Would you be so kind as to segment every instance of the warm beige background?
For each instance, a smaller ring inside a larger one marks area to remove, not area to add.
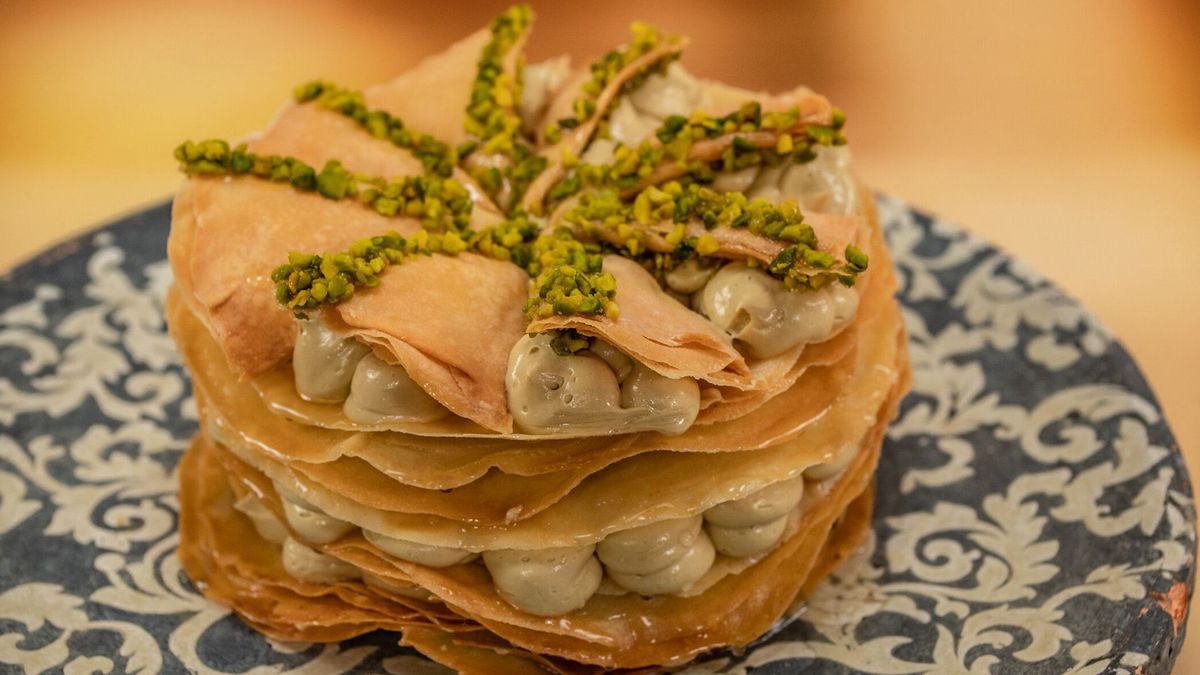
[[[538,2],[539,21],[531,49],[534,58],[567,51],[585,59],[622,40],[630,18],[642,18],[695,39],[684,63],[700,74],[751,86],[783,88],[802,81],[825,93],[849,113],[849,133],[862,175],[874,185],[961,222],[1024,258],[1084,301],[1126,342],[1154,384],[1192,466],[1200,466],[1200,422],[1194,394],[1200,361],[1200,3],[1087,1],[786,3],[702,2]],[[144,1],[0,3],[0,269],[78,230],[168,195],[178,180],[169,152],[184,137],[240,136],[263,125],[299,82],[321,75],[356,87],[386,78],[488,20],[502,3],[244,2],[169,3]],[[1200,672],[1200,635],[1189,642],[1177,672]]]

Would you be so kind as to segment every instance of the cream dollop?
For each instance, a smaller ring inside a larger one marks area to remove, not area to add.
[[[829,459],[819,464],[811,466],[804,470],[804,477],[810,480],[819,481],[833,476],[841,472],[849,465],[856,455],[859,448],[858,444],[847,442],[836,448]]]
[[[234,503],[234,507],[249,518],[262,538],[274,544],[282,544],[289,535],[286,527],[274,513],[258,498],[251,494],[247,493],[240,498]]]
[[[669,289],[681,294],[690,295],[702,289],[717,271],[718,267],[714,265],[710,266],[701,265],[698,260],[693,258],[681,263],[666,273],[665,280]]]
[[[725,555],[736,557],[746,557],[769,550],[780,540],[786,528],[789,515],[799,505],[804,493],[804,477],[800,476],[773,484],[746,497],[722,503],[708,509],[704,514],[708,532],[718,551]]]
[[[293,367],[295,387],[299,395],[306,400],[327,403],[337,403],[346,399],[349,394],[352,379],[359,361],[370,352],[370,348],[351,337],[333,330],[324,322],[317,318],[298,321],[298,333],[293,352]]]
[[[570,59],[566,54],[542,62],[526,66],[523,71],[522,99],[520,112],[522,119],[522,129],[528,136],[535,136],[539,130],[548,105],[553,95],[562,87],[570,73]]]
[[[659,375],[603,342],[595,339],[590,349],[575,354],[561,355],[554,352],[549,334],[522,337],[510,353],[506,383],[509,407],[518,428],[529,433],[572,432],[594,434],[640,431],[657,431],[667,434],[679,434],[691,425],[699,411],[699,386],[690,378],[672,379]]]
[[[447,415],[449,411],[412,380],[403,367],[386,363],[373,353],[360,360],[353,374],[349,396],[342,408],[348,419],[359,424],[374,424],[386,422],[427,422],[436,420]]]
[[[709,98],[704,86],[678,63],[673,63],[665,72],[650,75],[641,86],[619,98],[608,118],[608,138],[597,138],[590,143],[581,158],[587,164],[607,164],[613,162],[616,144],[634,147],[651,137],[668,116],[675,115],[687,116],[695,110],[708,107]]]
[[[422,544],[381,534],[367,529],[363,529],[363,534],[368,541],[383,551],[400,559],[435,568],[441,568],[472,561],[479,555],[462,549]]]
[[[733,338],[736,344],[752,357],[763,359],[778,355],[798,345],[825,341],[839,328],[852,320],[857,311],[858,297],[855,291],[838,283],[829,283],[820,289],[793,291],[761,269],[748,267],[745,263],[737,262],[722,267],[693,299],[694,307]]]
[[[747,527],[766,523],[789,514],[799,503],[803,497],[805,486],[804,477],[797,477],[772,484],[743,498],[724,502],[710,508],[704,512],[704,518],[707,522],[726,527]]]
[[[636,146],[641,140],[651,137],[661,124],[661,118],[651,114],[646,114],[638,110],[629,97],[622,97],[618,102],[609,117],[610,139],[627,145]]]
[[[784,516],[760,525],[737,528],[727,528],[708,523],[707,530],[716,549],[724,555],[734,557],[749,557],[769,550],[781,539],[787,526],[788,518]]]
[[[596,546],[589,546],[552,548],[541,550],[521,550],[507,549],[483,552],[483,560],[501,597],[514,606],[535,616],[558,616],[583,607],[599,586],[603,575],[601,566],[593,554]]]
[[[677,435],[683,433],[694,423],[700,409],[700,395],[698,383],[692,378],[667,378],[638,363],[621,384],[621,406],[634,420],[633,425],[641,430],[649,429],[668,435]]]
[[[284,542],[281,559],[285,571],[292,576],[303,581],[318,583],[331,583],[359,578],[361,572],[353,565],[316,551],[288,536]]]
[[[845,146],[829,147],[820,146],[816,150],[817,158],[807,163],[784,162],[776,166],[765,166],[758,170],[751,183],[740,188],[750,199],[763,198],[773,203],[778,203],[787,199],[795,199],[803,210],[846,215],[854,214],[858,207],[858,185],[851,170],[851,153]]]
[[[655,117],[660,121],[674,114],[687,115],[706,104],[706,92],[704,86],[677,62],[671,64],[664,73],[656,73],[649,76],[643,85],[628,94],[627,99],[643,114]],[[633,139],[639,141],[644,139]]]
[[[697,581],[710,569],[715,558],[713,544],[703,530],[701,515],[687,518],[666,520],[610,534],[597,545],[597,554],[606,569],[608,576],[622,588],[645,595],[676,593],[685,589]]]
[[[759,167],[751,166],[737,171],[726,171],[718,173],[711,184],[711,188],[719,192],[740,192],[745,193],[755,182],[760,176]]]
[[[352,524],[326,514],[297,495],[288,492],[276,482],[276,490],[280,497],[286,521],[293,532],[306,542],[312,544],[326,544],[339,539],[354,528]]]
[[[510,353],[506,381],[509,407],[518,426],[523,430],[533,433],[548,433],[568,429],[601,433],[612,427],[612,422],[620,416],[620,391],[616,375],[604,360],[590,354],[557,355],[551,347],[551,335],[541,334],[521,337]]]
[[[634,369],[635,361],[628,355],[602,340],[593,339],[587,351],[597,356],[607,363],[615,374],[619,383],[623,382]]]

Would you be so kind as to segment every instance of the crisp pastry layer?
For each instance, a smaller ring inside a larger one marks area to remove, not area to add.
[[[535,462],[549,460],[558,467],[569,460],[515,443],[497,452],[504,465],[467,482],[451,481],[455,489],[417,487],[383,467],[357,456],[305,458],[303,448],[330,453],[338,450],[337,433],[301,428],[288,433],[286,420],[247,408],[217,404],[200,376],[196,380],[209,429],[241,458],[339,518],[371,524],[373,530],[430,544],[471,548],[524,548],[594,541],[612,531],[653,519],[688,516],[716,503],[743,496],[830,459],[837,449],[859,442],[876,421],[889,391],[902,375],[899,360],[901,334],[895,312],[883,311],[875,317],[891,327],[873,329],[855,352],[852,377],[797,435],[782,444],[719,453],[720,445],[698,442],[696,452],[677,447],[630,446],[630,439],[617,439],[611,447],[598,446],[596,457],[589,460],[581,451],[569,456],[577,465],[552,471],[539,470]],[[422,455],[414,455],[409,472],[457,456],[461,449],[444,441],[442,447],[421,448]],[[399,453],[406,436],[391,444],[371,433],[371,447]],[[653,492],[630,490],[631,485],[661,485]],[[532,475],[507,473],[519,461]],[[284,432],[258,432],[271,424],[284,426]],[[236,416],[242,425],[231,423],[227,416]],[[619,502],[621,508],[602,508]]]
[[[420,256],[380,277],[379,287],[319,313],[375,350],[453,414],[443,420],[387,422],[386,427],[429,435],[512,433],[515,425],[506,401],[505,374],[510,352],[525,333],[569,328],[606,341],[653,371],[668,378],[693,378],[700,384],[704,421],[732,419],[785,389],[800,375],[796,366],[805,345],[796,345],[768,358],[748,358],[729,339],[728,332],[663,291],[649,271],[620,256],[606,256],[606,269],[615,277],[622,297],[620,318],[560,314],[528,322],[521,310],[528,291],[528,276],[518,267],[471,253],[455,256]],[[422,231],[418,218],[388,218],[360,206],[297,192],[284,183],[195,175],[178,190],[168,252],[184,300],[216,340],[235,374],[265,376],[263,388],[268,397],[297,414],[307,406],[291,405],[279,384],[296,340],[294,319],[274,306],[271,279],[265,274],[292,251],[339,251],[364,238],[394,230],[405,237]],[[350,170],[373,176],[420,176],[422,164],[390,144],[365,134],[353,121],[311,105],[291,104],[259,135],[249,140],[248,151],[289,155],[318,167],[334,159]],[[443,88],[464,80],[478,59],[464,56],[478,44],[479,32],[420,64],[408,73],[362,94],[369,107],[423,121],[440,108],[463,102]],[[882,244],[869,192],[859,187],[849,214],[806,209],[806,224],[816,230],[831,254],[854,242],[876,260]],[[711,111],[728,111],[747,101],[761,101],[764,111],[796,105],[805,120],[827,121],[832,112],[828,100],[802,89],[775,98],[697,79]],[[784,244],[731,227],[714,229],[718,258],[768,263]],[[496,223],[502,217],[484,195],[475,195],[470,224],[477,230]],[[696,144],[697,149],[718,154],[733,142],[733,135]],[[441,108],[435,130],[460,117],[462,109]],[[345,419],[309,410],[314,421],[345,424]],[[570,104],[576,93],[564,89],[556,101]],[[415,89],[439,81],[437,93]]]
[[[393,80],[359,92],[327,82],[306,83],[263,132],[241,143],[186,141],[175,153],[188,179],[176,194],[168,253],[176,282],[166,298],[167,323],[192,377],[201,428],[181,466],[180,557],[197,588],[267,635],[285,640],[338,641],[378,629],[463,672],[583,672],[676,668],[711,650],[745,647],[771,628],[857,545],[870,523],[874,474],[887,426],[910,382],[906,337],[891,262],[870,193],[852,174],[841,112],[805,87],[770,96],[696,78],[676,62],[686,41],[637,23],[630,40],[588,67],[564,59],[524,64],[531,11],[514,6],[493,23]]]
[[[261,398],[229,373],[185,305],[172,296],[168,304],[171,323],[193,371],[205,430],[185,462],[182,554],[189,573],[211,598],[235,608],[253,626],[273,636],[319,641],[336,640],[378,629],[402,631],[406,640],[457,667],[480,667],[499,659],[516,665],[572,671],[588,667],[629,668],[681,664],[710,649],[746,643],[772,626],[799,592],[827,574],[832,553],[822,558],[831,524],[856,512],[848,505],[871,481],[884,428],[909,380],[904,335],[895,306],[882,294],[877,306],[838,339],[854,341],[835,362],[812,367],[796,386],[816,401],[810,420],[778,444],[734,443],[741,424],[701,428],[676,438],[654,437],[639,449],[637,436],[568,441],[577,452],[510,441],[433,439],[392,433],[352,433],[298,424],[262,409]],[[356,530],[310,548],[355,570],[341,581],[307,582],[288,572],[287,551],[264,540],[233,503],[249,496],[259,500],[286,523],[280,486],[340,520],[421,544],[484,551],[500,547],[531,548],[595,541],[626,527],[693,514],[810,470],[814,478],[783,539],[766,554],[741,560],[726,558],[689,592],[645,597],[624,592],[594,594],[581,609],[554,618],[535,617],[512,606],[499,593],[480,562],[436,569],[392,556]],[[838,447],[853,444],[848,465],[835,461]],[[660,485],[656,491],[630,490],[631,485]],[[822,464],[844,464],[821,473]],[[427,467],[433,473],[414,480]]]
[[[436,659],[466,671],[491,672],[501,662],[540,664],[562,672],[587,672],[583,664],[610,669],[680,664],[711,648],[747,643],[776,621],[803,586],[816,582],[811,570],[825,574],[858,543],[869,522],[870,484],[882,430],[882,424],[818,507],[810,511],[803,527],[755,566],[723,579],[702,594],[686,597],[594,596],[586,607],[559,620],[523,616],[499,599],[477,567],[439,571],[391,558],[357,535],[320,547],[322,552],[369,572],[369,581],[303,582],[287,572],[279,548],[262,538],[250,519],[236,509],[237,490],[248,485],[242,477],[231,476],[219,456],[220,448],[201,435],[181,464],[181,555],[187,572],[206,596],[234,608],[249,624],[278,639],[334,641],[379,629],[402,631],[404,639]],[[415,586],[433,593],[427,601],[404,591]],[[449,643],[472,648],[445,653],[437,646]],[[262,498],[277,504],[277,497],[266,487]]]

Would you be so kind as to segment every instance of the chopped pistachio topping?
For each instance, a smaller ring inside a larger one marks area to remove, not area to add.
[[[791,199],[777,205],[761,198],[750,200],[740,192],[722,193],[694,183],[686,185],[673,180],[660,187],[650,186],[640,192],[632,202],[623,201],[613,189],[584,194],[564,217],[564,221],[579,228],[584,234],[602,240],[625,255],[654,261],[651,271],[664,271],[689,258],[708,259],[720,250],[719,239],[707,233],[698,237],[686,237],[686,223],[699,222],[710,232],[719,227],[745,228],[757,235],[788,244],[766,268],[771,274],[783,280],[793,289],[818,288],[833,279],[852,287],[857,274],[867,269],[868,259],[865,253],[851,245],[845,251],[845,263],[839,264],[833,255],[821,250],[814,230],[806,223],[797,203]],[[646,251],[646,227],[670,222],[674,226],[663,237],[674,249],[669,255]]]
[[[590,347],[591,341],[589,338],[580,334],[575,329],[563,329],[561,330],[553,331],[553,336],[551,340],[551,347],[558,356],[570,356]]]
[[[466,132],[481,139],[482,147],[478,149],[485,154],[511,154],[521,127],[521,118],[517,111],[521,97],[519,73],[505,73],[504,62],[509,53],[530,26],[533,16],[532,10],[526,5],[517,5],[507,9],[491,23],[491,40],[485,45],[477,65],[477,74],[473,84],[465,122]]]
[[[458,149],[459,157],[469,158],[466,164],[470,174],[490,197],[504,210],[509,211],[531,183],[546,167],[547,161],[522,139],[519,109],[522,93],[523,55],[516,55],[514,72],[506,72],[505,61],[529,27],[533,18],[532,10],[526,4],[510,7],[491,23],[491,38],[484,47],[477,64],[477,72],[466,113],[465,129],[473,138]],[[474,152],[483,157],[470,157]]]
[[[787,244],[769,264],[756,263],[794,289],[819,288],[833,279],[849,286],[869,266],[867,254],[848,244],[843,262],[819,247],[816,236],[793,200],[776,205],[738,193],[721,194],[705,186],[721,172],[762,164],[812,160],[816,146],[843,145],[845,116],[835,108],[829,125],[803,123],[799,109],[764,113],[756,102],[719,118],[699,112],[668,117],[650,139],[635,146],[617,145],[611,165],[586,165],[564,147],[561,161],[568,172],[547,194],[551,205],[592,187],[564,217],[569,226],[549,230],[513,207],[549,161],[520,134],[523,56],[513,53],[534,17],[527,5],[507,9],[491,24],[491,37],[480,55],[464,122],[469,138],[455,149],[431,136],[408,129],[399,117],[367,107],[363,93],[318,80],[297,87],[294,99],[343,114],[372,135],[407,150],[421,161],[426,174],[393,180],[353,173],[332,159],[319,170],[293,157],[255,154],[221,140],[182,143],[174,152],[182,170],[189,175],[249,176],[280,183],[333,200],[355,200],[383,215],[419,218],[424,228],[406,237],[394,231],[358,242],[345,251],[319,255],[294,252],[271,274],[278,302],[297,313],[352,298],[356,288],[377,286],[385,269],[420,255],[473,253],[520,266],[532,279],[524,311],[531,320],[564,314],[618,317],[616,278],[603,269],[604,254],[613,253],[638,261],[662,280],[666,272],[690,258],[709,266],[721,251],[719,227],[742,228]],[[619,94],[631,92],[678,57],[679,39],[640,22],[633,24],[631,42],[594,62],[569,115],[550,124],[544,132],[547,143],[558,144],[564,131],[598,119],[598,134],[605,136],[608,109],[600,109],[599,98],[632,64],[658,51],[620,84]],[[510,217],[496,225],[476,231],[471,228],[472,196],[463,185],[449,177],[460,163]],[[555,331],[553,346],[558,354],[571,354],[587,348],[590,340],[573,330]],[[698,142],[716,140],[721,155],[691,152]],[[702,223],[706,231],[697,237],[688,234],[688,224]],[[670,248],[648,234],[650,227]]]
[[[313,81],[296,87],[294,94],[296,100],[301,103],[313,102],[321,107],[338,112],[354,120],[374,137],[386,140],[410,152],[421,161],[426,171],[445,177],[450,176],[457,159],[455,151],[446,144],[425,133],[419,133],[405,127],[402,120],[385,111],[368,109],[361,92],[342,88],[329,82]]]
[[[815,146],[843,146],[847,141],[842,132],[845,122],[845,115],[835,108],[830,125],[800,124],[799,108],[764,113],[757,102],[749,102],[727,115],[718,118],[698,111],[689,117],[675,115],[667,118],[652,137],[635,146],[619,145],[615,148],[613,163],[601,165],[578,165],[548,192],[550,201],[560,201],[576,193],[586,185],[628,192],[646,186],[659,167],[674,161],[681,174],[673,178],[686,182],[711,183],[720,172],[734,171],[761,164],[776,165],[788,159],[801,164],[816,159]],[[713,139],[732,136],[728,145],[719,157],[708,161],[688,157],[696,141]],[[757,140],[747,138],[755,133]]]
[[[554,233],[542,233],[539,225],[521,213],[497,225],[474,233],[420,231],[406,238],[395,232],[359,241],[346,251],[321,255],[291,252],[286,263],[272,271],[277,301],[302,316],[304,311],[325,304],[335,304],[351,297],[357,287],[375,287],[386,268],[418,255],[475,253],[518,265],[534,278],[525,310],[530,319],[558,314],[604,314],[614,319],[619,314],[615,301],[616,283],[611,274],[604,272],[599,245],[580,242],[568,228],[558,228]]]
[[[568,228],[557,228],[552,234],[540,236],[534,243],[534,262],[528,269],[534,278],[530,293],[530,298],[525,307],[526,314],[532,319],[543,318],[553,315],[604,315],[615,320],[620,314],[615,302],[616,282],[611,273],[603,271],[603,258],[599,244],[581,242]]]
[[[535,256],[532,244],[541,234],[541,225],[522,213],[517,214],[491,227],[485,228],[472,236],[468,242],[468,246],[472,251],[497,260],[510,262],[528,271],[534,263]]]
[[[325,304],[335,304],[351,297],[358,286],[375,287],[385,268],[419,255],[441,254],[454,256],[466,252],[475,252],[500,260],[506,260],[528,269],[534,256],[531,244],[539,235],[539,226],[521,215],[479,232],[463,231],[432,232],[421,230],[407,238],[394,231],[357,242],[346,251],[321,255],[294,252],[289,254],[288,262],[276,268],[271,275],[276,284],[276,298],[279,303],[298,312]]]
[[[595,115],[607,115],[607,110],[597,110],[598,98],[622,70],[666,42],[676,42],[677,38],[663,35],[653,26],[640,22],[634,22],[631,26],[631,39],[628,45],[620,49],[611,50],[590,66],[591,78],[582,85],[580,96],[573,101],[572,114],[549,124],[544,133],[547,143],[557,143],[561,138],[563,130],[574,129]],[[622,84],[622,91],[631,91],[639,88],[652,73],[662,71],[679,56],[677,52],[671,52],[650,64]]]
[[[535,153],[534,149],[525,143],[518,142],[513,147],[512,155],[495,162],[487,161],[476,161],[476,157],[469,157],[467,164],[470,175],[498,206],[507,212],[520,201],[521,196],[537,176],[544,170],[548,163],[545,158]]]
[[[385,216],[401,216],[419,219],[430,230],[462,231],[469,228],[472,202],[466,189],[455,180],[432,175],[404,177],[393,181],[352,173],[335,160],[330,161],[318,172],[311,166],[295,158],[276,155],[259,155],[248,151],[245,143],[232,148],[225,140],[212,139],[200,142],[187,141],[176,148],[175,155],[183,172],[194,175],[218,175],[251,176],[276,182],[288,183],[297,190],[317,193],[332,200],[355,199]]]
[[[381,275],[390,265],[403,263],[406,259],[419,255],[429,255],[437,252],[454,255],[465,250],[466,246],[457,232],[433,233],[420,229],[416,234],[406,238],[394,231],[357,242],[345,251],[324,256],[294,252],[289,254],[287,263],[274,269],[270,276],[276,284],[276,301],[302,316],[305,309],[312,309],[324,304],[334,304],[350,298],[358,286],[371,287],[378,285]]]

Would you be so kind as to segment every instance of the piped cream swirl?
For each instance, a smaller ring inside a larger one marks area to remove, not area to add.
[[[725,555],[736,557],[752,556],[770,549],[779,541],[786,529],[788,517],[798,505],[803,497],[805,485],[803,476],[776,483],[744,498],[721,503],[705,511],[704,516],[709,534],[718,551]]]
[[[679,434],[692,425],[700,409],[699,386],[692,378],[671,379],[658,374],[607,344],[594,339],[591,349],[561,356],[553,350],[551,335],[540,334],[521,338],[510,353],[506,383],[509,408],[519,429],[528,433],[550,433],[567,432],[592,435],[639,431],[656,431],[670,435]]]
[[[611,579],[625,589],[645,595],[676,593],[696,582],[711,568],[715,555],[713,544],[703,530],[701,516],[666,520],[610,534],[597,547],[597,553]]]
[[[509,549],[483,552],[483,560],[501,597],[517,608],[537,616],[558,616],[582,607],[598,588],[603,575],[602,568],[593,554],[595,546],[590,545],[578,547],[565,547],[531,551]]]
[[[723,266],[693,298],[694,307],[734,339],[736,345],[752,357],[763,359],[778,355],[798,345],[821,342],[832,336],[835,331],[851,321],[857,312],[858,296],[854,290],[837,283],[829,283],[820,289],[795,291],[788,289],[783,282],[771,276],[761,269],[748,267],[745,263],[738,262]]]

